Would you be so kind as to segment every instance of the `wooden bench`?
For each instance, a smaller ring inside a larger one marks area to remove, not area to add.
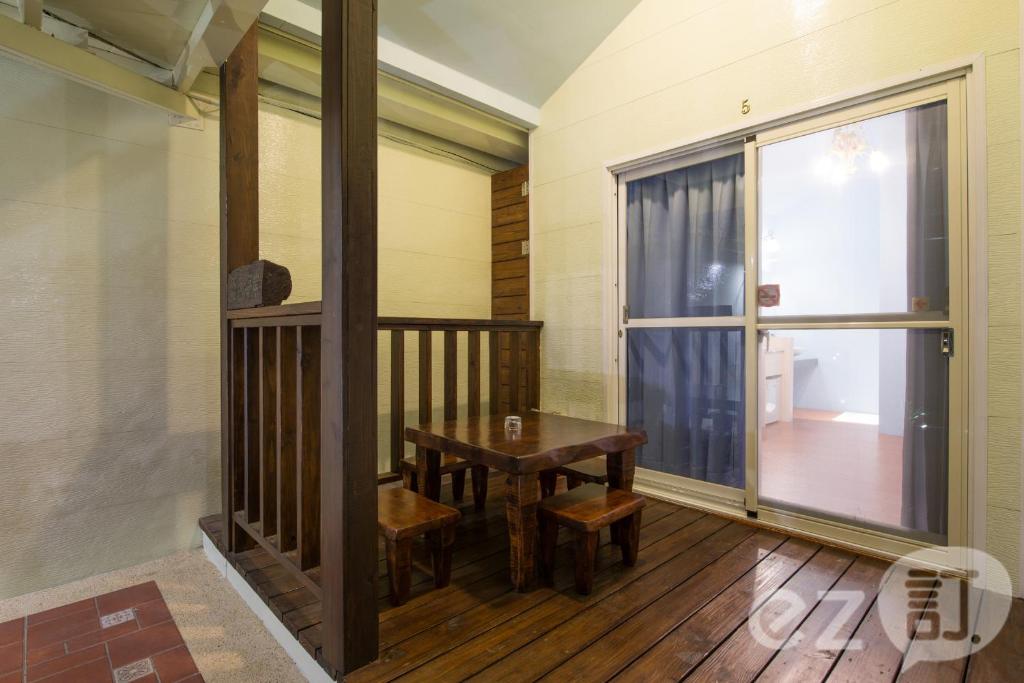
[[[474,503],[474,508],[479,511],[484,509],[487,497],[488,481],[488,467],[480,465],[473,465],[468,461],[446,454],[441,454],[440,475],[450,474],[452,479],[452,486],[453,502],[461,503],[464,497],[466,469],[471,469]],[[417,467],[415,458],[407,458],[400,461],[399,468],[403,481],[403,487],[414,492],[419,492]]]
[[[585,483],[594,483],[607,486],[608,481],[606,460],[602,458],[593,458],[580,461],[553,469],[540,472],[539,478],[541,486],[542,498],[554,495],[557,485],[557,475],[566,476],[567,488],[571,490]]]
[[[592,590],[595,557],[598,545],[600,529],[612,525],[617,532],[614,536],[621,549],[623,564],[633,567],[637,558],[641,513],[646,501],[642,495],[593,483],[588,483],[566,492],[543,499],[539,506],[539,517],[541,541],[541,568],[543,577],[549,584],[553,580],[555,552],[559,525],[572,529],[575,534],[575,579],[577,592],[586,595]]]
[[[378,531],[385,538],[387,566],[390,585],[390,598],[393,605],[402,605],[408,598],[411,582],[412,558],[412,543],[415,537],[426,533],[431,550],[435,586],[439,588],[449,584],[451,572],[451,561],[456,525],[461,515],[458,510],[428,499],[404,488],[382,488],[378,492]]]

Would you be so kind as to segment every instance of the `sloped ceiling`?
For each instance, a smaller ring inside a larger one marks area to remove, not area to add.
[[[530,104],[539,107],[640,1],[636,0],[516,0],[512,1],[450,0],[380,0],[379,35]]]
[[[86,29],[93,34],[160,67],[173,69],[182,53],[206,5],[206,0],[45,0],[45,9],[65,21]]]
[[[379,0],[379,36],[538,108],[641,0]],[[322,0],[292,0],[318,10]]]

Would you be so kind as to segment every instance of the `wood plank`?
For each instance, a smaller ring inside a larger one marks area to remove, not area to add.
[[[651,605],[633,616],[599,641],[586,648],[549,674],[547,678],[555,678],[569,674],[578,677],[571,680],[603,680],[622,671],[624,678],[639,680],[638,676],[674,666],[663,657],[669,646],[661,643],[670,642],[675,648],[675,665],[687,663],[691,655],[698,660],[705,654],[720,619],[736,620],[737,610],[749,609],[749,597],[752,591],[764,588],[771,593],[801,567],[820,546],[796,539],[790,539],[738,575],[727,570],[703,577],[705,586],[703,590],[688,586]],[[699,615],[695,629],[686,628],[679,632],[696,638],[692,645],[683,637],[670,637],[678,627],[695,615]],[[645,654],[650,642],[659,640],[663,636],[669,636]],[[733,565],[741,569],[746,564]]]
[[[230,467],[225,477],[230,483],[231,493],[228,499],[231,507],[231,515],[227,522],[223,522],[225,531],[225,544],[230,552],[238,552],[252,547],[251,538],[235,529],[234,512],[245,508],[245,342],[246,332],[242,330],[230,330],[231,345],[230,372],[230,412],[229,416],[230,434],[230,442],[229,451],[231,459]],[[241,547],[240,543],[244,543],[245,547]]]
[[[232,412],[237,405],[239,384],[232,382],[232,370],[241,367],[239,356],[232,365],[231,356],[234,343],[227,310],[227,279],[230,271],[259,258],[258,143],[258,66],[257,29],[255,25],[247,31],[219,71],[220,107],[220,273],[220,365],[222,518],[225,531],[224,546],[233,551],[249,547],[251,540],[235,528],[233,514],[244,506],[241,482],[244,471],[238,467],[242,460],[237,451],[242,445],[239,435],[238,413]]]
[[[501,244],[496,244],[492,246],[492,264],[507,261],[528,257],[528,255],[523,253],[523,247],[522,240],[514,242],[509,242]]]
[[[492,228],[491,235],[492,245],[496,245],[508,243],[517,243],[525,240],[529,240],[529,223],[525,221]]]
[[[522,277],[492,281],[492,298],[505,297],[525,297],[528,292],[529,284],[528,278]]]
[[[278,328],[279,333],[277,370],[278,374],[278,387],[277,418],[279,427],[277,447],[278,499],[278,546],[284,552],[295,550],[297,541],[297,516],[298,426],[297,421],[299,405],[297,390],[299,386],[298,366],[301,360],[296,343],[297,328]]]
[[[779,683],[799,683],[824,680],[840,652],[832,645],[833,637],[836,642],[847,642],[872,604],[878,591],[879,583],[888,565],[881,560],[861,556],[855,561],[831,590],[864,595],[864,599],[857,603],[843,623],[837,622],[846,603],[842,600],[821,600],[799,627],[800,638],[790,637],[758,677],[759,681]],[[828,630],[838,626],[833,636]]]
[[[623,680],[639,680],[642,675],[676,675],[698,681],[753,680],[777,651],[759,643],[744,625],[750,619],[767,628],[784,617],[788,618],[781,630],[772,628],[770,632],[784,638],[791,634],[819,600],[819,594],[829,589],[853,563],[854,555],[827,547],[822,548],[794,572],[780,564],[779,572],[771,578],[764,570],[766,565],[759,565],[756,576],[749,572],[626,669],[619,678]],[[797,596],[804,606],[792,614],[787,612],[792,606],[789,596]],[[787,599],[770,600],[778,587],[787,590]],[[681,645],[682,649],[670,655],[670,649]]]
[[[520,382],[512,379],[520,377],[520,367],[522,355],[521,348],[522,335],[518,332],[513,332],[509,334],[511,355],[509,365],[509,403],[513,411],[522,412],[522,395],[520,391]]]
[[[496,414],[499,408],[500,374],[500,339],[502,333],[491,331],[488,336],[489,352],[489,414]]]
[[[492,191],[491,200],[492,210],[515,204],[524,202],[528,200],[528,195],[523,195],[521,184],[515,186],[504,188],[496,191]]]
[[[528,165],[524,165],[502,172],[491,175],[491,187],[492,193],[497,192],[512,187],[519,187],[524,182],[528,180]]]
[[[568,572],[572,568],[570,550],[568,543],[560,544],[560,570],[556,587],[559,591],[538,605],[519,613],[457,648],[436,656],[412,672],[416,677],[426,680],[462,680],[477,673],[507,655],[535,640],[593,604],[611,595],[670,561],[680,558],[688,549],[695,549],[710,536],[728,524],[723,519],[711,517],[681,518],[673,513],[652,524],[645,524],[641,534],[643,550],[635,567],[627,568],[616,562],[610,566],[601,565],[595,577],[594,591],[588,596],[578,596],[572,586],[573,578]]]
[[[419,420],[420,424],[432,422],[432,332],[422,330],[419,334],[418,376]]]
[[[516,259],[492,264],[492,280],[495,281],[512,278],[529,277],[529,261],[528,256],[522,256]]]
[[[609,600],[602,600],[564,622],[551,632],[481,672],[473,680],[493,680],[515,675],[538,678],[553,670],[559,675],[568,671],[586,670],[588,661],[569,659],[592,643],[615,642],[630,650],[618,658],[614,655],[606,668],[614,672],[640,654],[646,647],[637,652],[637,645],[650,642],[641,620],[632,617],[653,603],[678,607],[672,615],[696,610],[785,541],[781,535],[765,532],[756,533],[742,525],[730,525],[680,556],[680,560],[639,579],[616,593]],[[676,621],[663,615],[666,626],[675,625]],[[560,680],[596,680],[591,677]]]
[[[244,413],[245,483],[245,519],[251,523],[259,520],[260,488],[259,398],[259,388],[260,362],[258,330],[250,329],[245,331],[244,360]]]
[[[431,603],[415,613],[405,613],[402,618],[390,621],[390,630],[382,623],[381,642],[394,642],[393,647],[384,649],[378,661],[354,674],[349,681],[389,680],[412,670],[444,652],[471,640],[500,622],[520,614],[542,603],[557,593],[550,588],[543,588],[527,593],[518,593],[510,590],[505,576],[496,573],[490,580],[474,584],[474,589],[444,600],[443,604]],[[662,525],[651,535],[652,524],[646,524],[642,542],[644,547],[701,518],[699,514],[691,514]],[[614,561],[618,556],[618,549],[606,543],[599,551],[602,573],[606,574],[616,568],[623,570],[620,563]],[[556,578],[556,590],[566,590],[573,582],[571,563],[564,563]],[[571,545],[571,537],[566,533],[561,546],[564,551]],[[423,678],[418,670],[416,676],[425,680],[437,680],[430,677]],[[496,596],[490,592],[502,589]],[[473,600],[473,595],[481,595],[479,599]],[[486,598],[480,594],[486,591]]]
[[[991,683],[1018,680],[1024,670],[1024,600],[1016,599],[1012,602],[1007,622],[996,638],[986,647],[970,657],[967,678],[968,683]]]
[[[458,366],[457,347],[457,332],[453,330],[445,330],[444,335],[443,378],[443,407],[445,420],[453,420],[457,418],[458,399],[457,394],[457,370]]]
[[[391,335],[391,360],[390,435],[390,472],[398,472],[400,462],[404,457],[405,399],[405,347],[404,330],[392,330]]]
[[[323,290],[321,382],[323,541],[322,655],[332,676],[343,675],[374,659],[377,653],[376,557],[377,537],[377,282],[377,0],[324,0],[322,7],[322,215]]]
[[[492,227],[496,227],[519,222],[527,221],[529,216],[528,210],[529,206],[528,202],[523,202],[492,210]]]
[[[297,548],[299,569],[305,570],[319,565],[321,560],[321,385],[321,333],[318,327],[302,327],[297,329],[297,344],[299,349],[298,388],[298,441],[297,506],[298,527]]]
[[[528,313],[529,305],[528,299],[524,296],[511,296],[509,297],[496,297],[492,299],[492,313],[499,315],[516,315],[523,316]]]
[[[481,405],[481,377],[480,356],[481,352],[480,341],[480,331],[468,331],[467,370],[467,384],[468,388],[467,407],[468,417],[475,417],[480,415]]]
[[[259,333],[260,360],[259,387],[259,423],[261,467],[260,472],[260,510],[261,532],[267,537],[277,535],[278,452],[277,447],[278,403],[277,380],[277,340],[279,328],[260,328]]]
[[[856,681],[893,681],[899,673],[905,647],[897,648],[888,637],[881,622],[877,598],[868,612],[854,633],[851,640],[859,641],[860,647],[845,649],[837,659],[834,667],[828,677],[829,681],[846,681],[852,683]]]
[[[539,332],[525,334],[527,346],[526,358],[527,404],[527,409],[540,409],[540,371],[541,361],[540,352],[541,344]]]
[[[954,638],[922,638],[922,630],[929,630],[927,624],[918,628],[904,655],[899,680],[906,683],[959,683],[964,680],[972,646],[971,637],[975,634],[971,629],[976,626],[983,595],[981,591],[971,590],[968,584],[958,579],[945,577],[936,580],[936,591],[941,583],[943,592],[952,591],[952,595],[962,596],[965,602],[962,613],[959,599],[939,599],[936,613],[940,616],[936,628],[943,632],[954,631]],[[955,637],[955,631],[961,624],[964,628],[962,637]]]

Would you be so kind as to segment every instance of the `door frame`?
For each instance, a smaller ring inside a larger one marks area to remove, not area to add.
[[[623,173],[696,154],[730,143],[746,141],[748,172],[757,156],[748,150],[757,133],[963,77],[965,85],[966,206],[963,214],[967,253],[964,259],[963,295],[967,346],[971,349],[963,366],[968,379],[963,394],[968,406],[963,412],[965,525],[962,543],[980,549],[985,548],[987,467],[987,198],[984,55],[979,54],[920,70],[911,75],[877,82],[782,112],[757,118],[750,123],[707,132],[659,149],[604,163],[604,255],[603,320],[605,332],[606,419],[619,422],[624,394],[624,372],[620,372],[619,226],[618,176]],[[835,522],[812,519],[798,513],[760,509],[757,524],[815,538],[865,553],[891,558],[926,547],[913,540]],[[694,488],[690,479],[638,469],[635,481],[638,489],[650,495],[735,517],[748,517],[746,492],[736,501],[735,489],[704,483]],[[935,556],[933,562],[936,567],[959,569],[963,563],[942,553]],[[747,211],[756,210],[748,182],[745,188]],[[753,400],[747,391],[748,415]],[[748,299],[757,288],[747,286]],[[757,272],[748,260],[748,274]],[[749,362],[746,373],[757,373]],[[748,482],[751,464],[748,457]]]

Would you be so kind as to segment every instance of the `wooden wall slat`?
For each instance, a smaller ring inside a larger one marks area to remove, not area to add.
[[[522,242],[520,241],[492,245],[492,263],[497,263],[522,258],[527,255],[523,254]]]
[[[512,296],[517,297],[525,297],[529,291],[529,280],[525,277],[518,277],[492,281],[492,295],[495,299]]]
[[[496,315],[516,315],[522,317],[528,314],[529,303],[524,296],[517,296],[513,297],[499,297],[492,299],[492,313]]]
[[[277,532],[277,424],[277,338],[278,328],[259,328],[260,367],[259,378],[259,422],[261,467],[260,472],[260,489],[261,533],[267,537],[274,536]]]
[[[524,165],[496,174],[492,176],[492,193],[514,187],[519,187],[524,182],[528,180],[528,165]]]
[[[432,422],[432,333],[428,331],[420,331],[419,336],[418,376],[419,416],[419,423],[424,424]]]
[[[518,242],[529,239],[529,226],[528,222],[520,222],[512,224],[492,228],[492,245],[501,244],[511,242]]]
[[[391,372],[390,423],[390,472],[399,472],[400,461],[404,458],[405,400],[405,343],[404,330],[391,330]]]
[[[277,368],[278,380],[277,422],[278,426],[277,455],[278,487],[277,491],[278,509],[278,547],[283,553],[296,549],[297,523],[297,411],[298,407],[297,394],[299,378],[297,368],[300,361],[296,344],[297,327],[278,328]]]
[[[444,420],[453,420],[457,418],[458,400],[457,395],[457,332],[453,330],[445,330],[444,335],[443,381]]]
[[[528,203],[523,202],[497,209],[492,211],[492,226],[496,227],[528,220]]]
[[[522,194],[521,183],[518,185],[497,190],[492,190],[492,210],[527,201],[528,197]]]
[[[528,257],[522,257],[512,261],[497,262],[492,264],[492,281],[496,281],[511,278],[528,278],[529,274],[529,264]]]
[[[467,365],[468,404],[467,413],[469,417],[475,417],[480,415],[481,401],[480,332],[476,330],[468,331],[467,342],[468,347],[467,354],[468,358]]]
[[[300,436],[298,456],[297,507],[299,521],[298,548],[298,563],[301,570],[310,569],[320,564],[321,530],[321,444],[320,379],[321,371],[320,328],[305,325],[297,330],[297,344],[300,350],[299,358],[298,403],[300,407]]]

